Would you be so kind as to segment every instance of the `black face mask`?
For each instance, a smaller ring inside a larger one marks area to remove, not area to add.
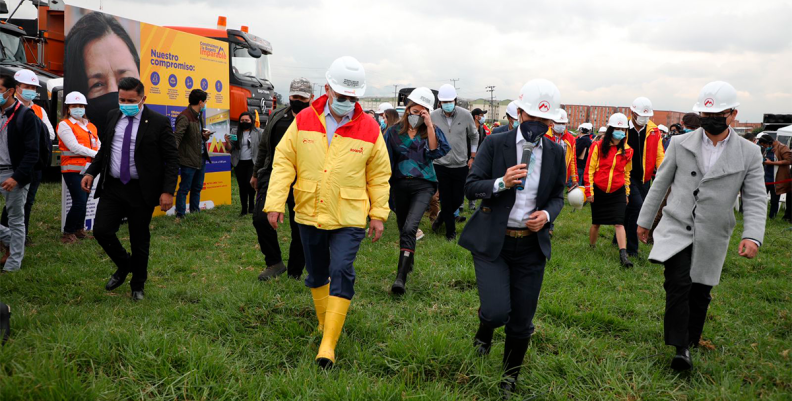
[[[727,117],[701,117],[701,127],[708,133],[712,135],[719,135],[728,129],[729,125],[727,123]]]
[[[290,100],[290,106],[293,113],[295,115],[299,114],[300,112],[309,106],[309,103],[296,100]]]
[[[243,123],[239,123],[238,128],[239,126],[239,132],[242,132],[251,130],[253,128],[253,124],[249,122],[245,122]]]
[[[118,92],[111,92],[96,98],[88,99],[86,110],[86,117],[96,126],[99,133],[105,132],[108,115],[113,109],[119,109]]]
[[[539,138],[543,135],[548,132],[548,126],[542,122],[536,121],[525,121],[520,124],[520,131],[527,142],[537,142]]]

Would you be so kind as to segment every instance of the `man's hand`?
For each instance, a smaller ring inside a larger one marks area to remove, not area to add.
[[[594,201],[594,195],[592,195],[588,197],[587,200],[589,203],[593,203]]]
[[[202,136],[204,141],[207,141],[211,135],[211,133],[209,130],[205,129],[202,132]]]
[[[284,219],[284,215],[283,213],[275,212],[269,212],[267,215],[270,225],[273,229],[277,230],[279,225],[283,223]]]
[[[470,158],[468,162],[468,167],[469,169],[472,168],[472,165],[474,161],[474,158]]]
[[[740,243],[738,248],[739,252],[739,255],[748,259],[753,259],[757,255],[758,251],[758,247],[754,241],[746,239],[743,239]]]
[[[372,242],[377,242],[381,237],[383,233],[384,229],[384,225],[382,221],[378,220],[372,219],[369,224],[368,236],[372,238]]]
[[[254,190],[257,190],[258,188],[258,181],[256,176],[255,175],[251,178],[250,183],[250,184]]]
[[[627,195],[626,203],[629,204],[629,195]]]
[[[85,175],[81,182],[81,187],[84,192],[89,193],[90,193],[91,190],[93,185],[94,177],[90,175]]]
[[[639,226],[638,225],[637,232],[637,233],[639,240],[645,244],[648,244],[649,231],[651,231],[649,229]]]
[[[173,204],[173,195],[168,193],[162,193],[160,199],[160,207],[161,211],[166,212],[172,208]]]
[[[12,178],[9,178],[3,182],[0,186],[3,189],[9,192],[13,191],[18,184],[18,182]]]
[[[529,217],[529,221],[526,222],[526,225],[530,231],[535,232],[539,231],[546,225],[547,221],[547,216],[544,211],[534,211]]]
[[[507,188],[511,188],[515,186],[521,182],[522,178],[527,176],[526,164],[519,164],[508,168],[503,178],[504,183]]]

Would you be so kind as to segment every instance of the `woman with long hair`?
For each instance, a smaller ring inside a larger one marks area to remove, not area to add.
[[[239,117],[239,123],[238,127],[232,130],[231,134],[225,136],[225,147],[230,150],[232,163],[238,183],[241,206],[241,211],[240,216],[244,216],[254,211],[256,189],[251,186],[250,181],[254,174],[254,162],[256,158],[258,150],[258,146],[261,138],[262,130],[254,126],[252,113],[245,111]]]
[[[625,214],[630,192],[630,172],[632,168],[632,161],[633,149],[626,144],[626,131],[628,127],[628,119],[623,113],[616,113],[610,117],[607,128],[601,141],[595,142],[590,149],[590,153],[584,179],[586,195],[591,204],[592,216],[592,225],[590,229],[590,247],[595,247],[601,225],[615,225],[616,237],[620,254],[620,260],[622,265],[629,268],[634,265],[627,257],[626,247]]]
[[[390,291],[395,294],[403,294],[408,273],[413,269],[416,244],[416,235],[420,221],[433,195],[437,189],[437,178],[432,162],[448,153],[450,147],[443,133],[432,122],[430,114],[436,99],[430,89],[423,87],[414,90],[408,97],[408,102],[404,114],[398,124],[392,126],[386,131],[385,140],[391,161],[392,176],[390,182],[400,236],[400,254],[396,278]]]
[[[385,130],[382,131],[385,132],[390,128],[398,124],[400,119],[400,117],[397,110],[391,108],[384,111],[382,115],[386,126]]]

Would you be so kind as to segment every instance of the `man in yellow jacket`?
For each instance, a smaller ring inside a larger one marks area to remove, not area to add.
[[[375,243],[381,236],[389,213],[388,200],[389,196],[390,160],[378,123],[363,111],[358,101],[366,89],[364,68],[353,57],[343,57],[334,61],[326,75],[325,95],[313,102],[310,107],[299,113],[276,148],[272,174],[264,208],[271,226],[276,229],[283,220],[285,203],[293,182],[295,220],[298,224],[304,249],[308,274],[306,285],[311,288],[320,330],[324,335],[315,361],[323,368],[332,367],[335,362],[335,349],[354,291],[355,273],[353,263],[366,231],[367,218],[370,218],[369,234]]]

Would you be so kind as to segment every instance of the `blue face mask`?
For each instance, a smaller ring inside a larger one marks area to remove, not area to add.
[[[6,97],[5,99],[5,93],[7,92],[2,92],[4,93],[0,93],[0,106],[4,106],[7,101]]]
[[[80,118],[84,117],[85,113],[85,108],[74,108],[70,110],[71,117],[72,116],[76,118]]]
[[[613,131],[612,136],[615,139],[620,141],[626,137],[626,132],[624,131]]]
[[[441,107],[444,112],[449,113],[453,112],[455,108],[455,104],[453,103],[442,103]]]
[[[129,117],[133,117],[137,115],[140,111],[140,105],[138,104],[119,104],[119,108],[122,113],[126,116]]]
[[[341,102],[337,98],[333,98],[333,101],[331,105],[331,108],[334,113],[339,116],[343,116],[347,115],[354,110],[356,103],[349,101],[349,100]]]
[[[516,126],[519,126],[519,122],[518,120],[514,120],[510,125],[510,129],[514,129],[518,127]]]
[[[205,112],[207,108],[206,104],[203,104],[205,105],[201,108],[201,112]]]
[[[385,130],[387,127],[387,125],[384,119],[384,117],[380,122],[380,124],[381,130]]]
[[[685,128],[683,131],[685,133],[692,132],[692,130],[690,129]]]
[[[23,89],[21,94],[22,98],[26,100],[27,101],[31,101],[35,99],[38,93],[34,90],[28,89]]]

